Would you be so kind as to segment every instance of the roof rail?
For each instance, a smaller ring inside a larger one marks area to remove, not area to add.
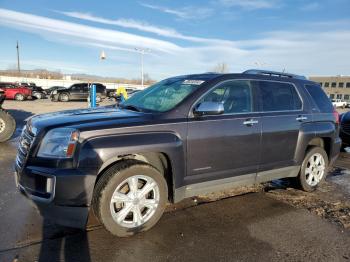
[[[308,79],[305,76],[292,74],[281,72],[271,71],[265,70],[251,69],[243,72],[243,74],[256,74],[272,76],[283,77],[291,78],[296,79],[304,80]]]

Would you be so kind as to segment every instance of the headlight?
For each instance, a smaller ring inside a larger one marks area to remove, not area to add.
[[[75,129],[71,128],[58,128],[49,131],[45,136],[41,144],[38,154],[39,157],[52,158],[70,158],[73,156],[79,136],[79,131]]]

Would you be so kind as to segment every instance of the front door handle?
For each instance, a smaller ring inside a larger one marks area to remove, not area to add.
[[[307,120],[307,117],[305,116],[298,116],[296,119],[296,120],[301,122]]]
[[[244,121],[243,124],[249,126],[254,125],[252,124],[257,124],[258,122],[258,120],[250,119],[248,119]]]

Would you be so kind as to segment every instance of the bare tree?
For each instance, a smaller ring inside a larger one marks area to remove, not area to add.
[[[221,73],[227,73],[229,72],[229,68],[227,63],[223,62],[222,62],[220,63],[219,63],[214,67],[212,71],[214,72]]]

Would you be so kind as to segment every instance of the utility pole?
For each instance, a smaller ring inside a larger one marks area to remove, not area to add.
[[[144,63],[143,58],[144,54],[148,53],[150,50],[151,49],[135,48],[136,51],[141,54],[141,84],[143,89],[144,85],[144,65],[143,65]]]
[[[20,65],[19,50],[19,45],[17,40],[17,47],[16,45],[17,53],[17,65],[19,76],[21,72],[20,69]]]

